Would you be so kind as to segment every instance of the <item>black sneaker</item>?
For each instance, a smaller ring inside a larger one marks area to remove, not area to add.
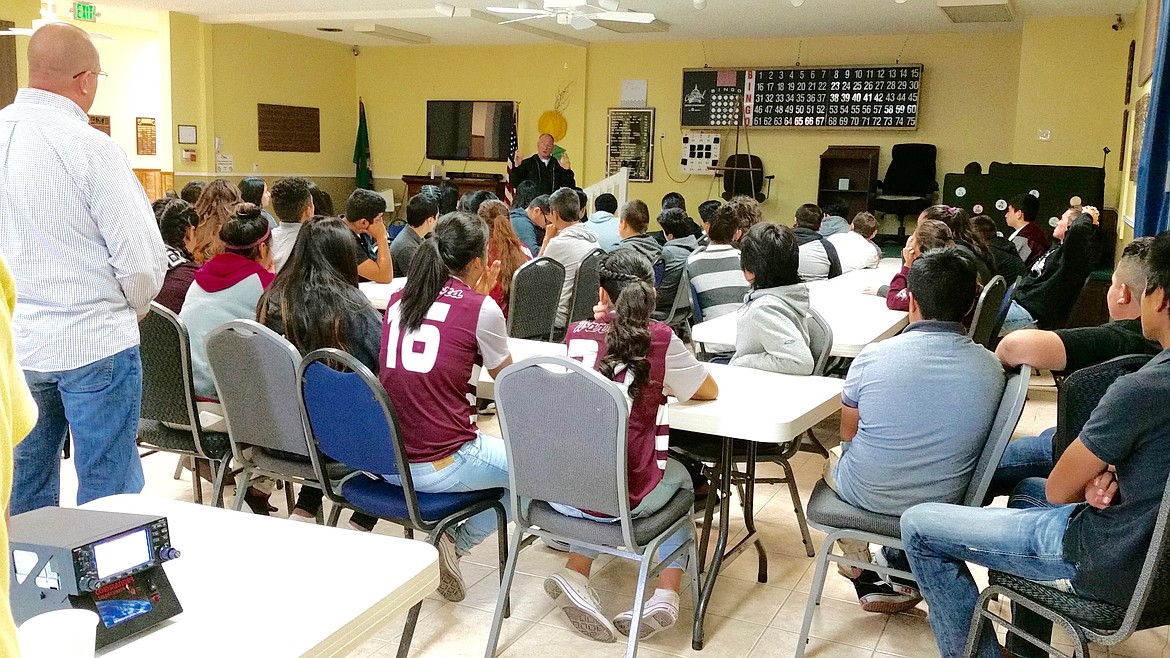
[[[891,586],[880,579],[877,573],[866,570],[853,582],[862,609],[868,612],[893,614],[906,611],[914,607],[922,600],[920,596],[911,596],[897,592]]]
[[[890,586],[897,593],[921,600],[922,596],[918,585],[915,581],[891,575],[878,576],[884,582]],[[874,557],[874,562],[880,566],[889,567],[894,566],[889,564],[884,551],[878,551]],[[906,566],[895,567],[896,568],[906,569]]]

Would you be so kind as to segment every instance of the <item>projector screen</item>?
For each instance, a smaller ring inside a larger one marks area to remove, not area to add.
[[[514,105],[512,101],[427,101],[427,123],[426,158],[435,160],[507,161],[509,154],[509,141],[514,119]]]

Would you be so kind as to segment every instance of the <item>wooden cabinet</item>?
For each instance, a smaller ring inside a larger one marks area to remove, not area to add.
[[[452,181],[458,186],[460,195],[482,189],[488,190],[496,194],[500,199],[504,199],[504,183],[503,176],[499,174],[481,174],[474,176],[469,176],[459,173],[449,173],[446,178]],[[422,187],[428,185],[440,185],[445,178],[432,178],[428,176],[402,175],[402,179],[406,185],[406,196],[403,202],[404,207],[411,197],[420,192]]]
[[[152,201],[162,198],[168,190],[174,189],[174,176],[173,172],[166,172],[156,169],[133,169],[134,173],[142,185],[147,197]]]
[[[870,210],[870,204],[876,193],[876,186],[880,148],[875,146],[830,146],[820,157],[820,169],[817,202],[822,208],[827,204],[836,201],[844,202],[848,206],[847,220],[851,220],[856,213]]]

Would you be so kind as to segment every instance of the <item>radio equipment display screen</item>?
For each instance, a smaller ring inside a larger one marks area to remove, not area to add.
[[[95,544],[93,549],[98,578],[103,579],[113,575],[141,565],[151,560],[150,541],[148,534],[148,530],[144,528],[125,535]]]

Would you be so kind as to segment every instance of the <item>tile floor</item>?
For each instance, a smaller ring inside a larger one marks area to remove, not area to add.
[[[805,555],[786,488],[760,485],[756,494],[756,520],[768,554],[769,582],[756,583],[756,562],[750,550],[723,570],[707,614],[704,651],[691,650],[690,633],[693,606],[689,592],[683,593],[683,613],[678,626],[641,643],[640,656],[748,656],[758,658],[793,656],[815,561]],[[851,584],[830,572],[806,654],[810,658],[926,658],[939,655],[927,619],[926,604],[901,615],[871,615],[859,609]],[[624,655],[624,644],[599,644],[574,633],[540,587],[545,574],[563,565],[564,555],[537,544],[523,552],[513,588],[512,617],[505,622],[497,656],[543,656],[585,658]],[[463,561],[462,571],[469,589],[465,601],[448,603],[435,594],[425,599],[412,645],[411,655],[457,657],[483,655],[498,588],[495,541],[486,541]],[[596,561],[592,581],[608,614],[615,614],[629,608],[637,572],[631,563],[604,555]],[[1055,391],[1049,378],[1035,378],[1016,436],[1032,435],[1055,423]],[[175,460],[166,454],[146,457],[147,493],[190,501],[190,480],[172,478]],[[1120,646],[1095,651],[1093,656],[1170,657],[1167,627],[1138,633]],[[385,626],[351,656],[395,657],[402,628],[401,618]],[[823,461],[818,455],[800,453],[792,461],[803,501],[820,476]],[[834,416],[818,426],[818,437],[836,436],[837,420]],[[72,500],[76,486],[68,473],[62,487],[63,500]],[[400,528],[382,521],[375,531],[398,536]],[[480,422],[486,432],[499,429],[493,415]],[[276,515],[285,515],[283,495],[273,495],[272,503],[282,508]],[[812,530],[814,546],[819,546],[824,534]],[[742,511],[733,503],[733,515],[742,519]],[[764,465],[761,470],[765,476],[774,465]],[[985,583],[985,574],[975,574]]]

